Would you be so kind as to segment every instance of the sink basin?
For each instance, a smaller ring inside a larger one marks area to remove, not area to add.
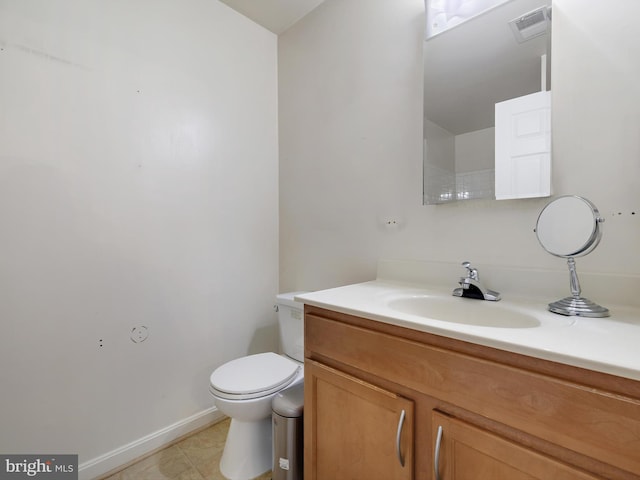
[[[441,321],[468,325],[501,328],[532,328],[540,326],[541,322],[535,317],[496,302],[456,297],[444,297],[425,295],[416,295],[390,299],[386,305],[391,309],[401,313],[419,316]]]

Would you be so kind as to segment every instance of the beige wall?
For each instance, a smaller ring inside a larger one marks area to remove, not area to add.
[[[422,54],[423,0],[329,0],[279,38],[280,180],[280,289],[316,289],[373,279],[378,258],[407,258],[460,262],[467,259],[478,264],[558,269],[559,275],[566,275],[564,262],[543,252],[532,232],[539,212],[548,200],[479,201],[435,206],[421,206]],[[556,194],[580,194],[594,201],[605,217],[603,242],[591,255],[578,261],[580,270],[594,272],[636,274],[640,271],[640,190],[637,185],[640,180],[640,38],[632,20],[640,16],[640,3],[635,0],[613,0],[604,8],[588,9],[581,0],[554,0],[553,15],[553,182]],[[400,228],[385,229],[381,221],[392,216],[402,222]]]
[[[189,418],[212,412],[209,377],[214,368],[247,352],[277,349],[276,318],[272,308],[278,286],[277,95],[277,37],[215,0],[156,1],[0,0],[0,388],[0,451],[7,453],[78,453],[80,463],[94,462],[79,478],[92,477],[194,428]],[[129,338],[133,326],[148,326],[148,339],[135,345]]]

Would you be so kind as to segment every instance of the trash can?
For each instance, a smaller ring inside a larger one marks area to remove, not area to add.
[[[303,480],[303,410],[304,396],[303,383],[296,385],[283,390],[276,395],[272,402],[273,450],[273,459],[272,480]]]

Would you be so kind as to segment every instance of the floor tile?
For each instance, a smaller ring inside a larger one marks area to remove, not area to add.
[[[181,441],[146,458],[103,480],[226,480],[219,470],[219,464],[231,420],[227,419],[188,437]],[[271,472],[267,472],[253,480],[272,480]]]
[[[102,480],[121,480],[121,472],[119,472],[115,474],[108,477],[106,477]]]
[[[191,436],[177,444],[178,447],[191,462],[196,467],[202,464],[210,462],[212,457],[219,457],[223,451],[230,422],[228,419]]]
[[[175,479],[189,470],[193,469],[193,465],[178,447],[175,445],[162,450],[151,456],[146,458],[122,471],[120,480],[154,480]]]

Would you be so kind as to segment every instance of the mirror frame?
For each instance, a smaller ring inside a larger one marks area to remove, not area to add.
[[[563,258],[568,258],[572,257],[583,256],[591,252],[600,242],[602,234],[602,230],[600,227],[600,223],[604,222],[596,206],[590,201],[583,197],[575,195],[563,195],[551,200],[541,211],[536,222],[536,226],[534,230],[539,243],[545,251],[552,255]],[[549,212],[548,208],[553,208],[555,203],[563,199],[571,199],[575,199],[581,202],[590,209],[592,216],[592,228],[590,234],[581,247],[572,252],[565,253],[565,254],[550,250],[549,245],[545,245],[540,236],[539,230],[541,218],[544,216],[545,212]]]

